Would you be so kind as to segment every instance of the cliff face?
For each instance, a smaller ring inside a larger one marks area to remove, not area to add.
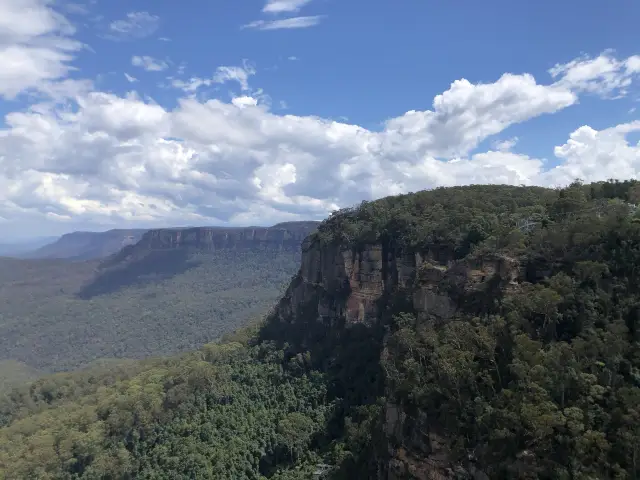
[[[429,252],[407,254],[390,252],[381,245],[369,245],[358,251],[343,247],[334,246],[322,247],[317,243],[308,241],[303,244],[302,262],[297,281],[292,283],[278,306],[277,314],[283,319],[295,321],[295,312],[303,305],[313,304],[317,312],[317,318],[321,321],[343,317],[348,325],[361,322],[367,324],[378,322],[387,303],[385,296],[401,290],[412,297],[412,307],[420,319],[445,320],[452,316],[478,293],[486,291],[498,279],[504,288],[516,288],[521,274],[517,260],[498,255],[488,255],[456,262],[451,259],[436,261]]]
[[[315,228],[316,222],[292,222],[271,227],[226,228],[212,227],[201,227],[182,229],[161,229],[148,231],[138,243],[137,248],[158,250],[159,249],[190,248],[207,251],[223,249],[250,249],[271,248],[279,250],[299,250],[302,242]]]
[[[518,283],[522,275],[518,262],[510,258],[494,254],[457,261],[430,251],[408,253],[391,251],[382,245],[368,245],[357,251],[347,247],[334,246],[321,246],[318,242],[310,240],[303,245],[302,267],[274,312],[280,326],[300,322],[319,325],[326,329],[328,337],[333,329],[350,329],[357,325],[375,328],[386,322],[394,301],[401,297],[407,303],[401,309],[412,311],[421,322],[444,322],[462,309],[482,310],[483,304],[493,298],[498,290],[505,291],[519,288]],[[379,479],[398,479],[485,478],[482,473],[450,464],[447,458],[447,440],[430,426],[425,412],[410,414],[388,396],[382,426],[387,446],[379,453]],[[380,357],[387,355],[383,339]]]
[[[202,227],[163,229],[148,230],[137,243],[126,246],[102,263],[102,268],[108,268],[155,255],[185,255],[189,253],[212,253],[220,250],[247,251],[267,251],[300,253],[302,241],[316,228],[318,222],[291,222],[268,227],[227,228],[219,227]]]

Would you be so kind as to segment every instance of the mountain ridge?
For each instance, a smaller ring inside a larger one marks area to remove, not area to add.
[[[213,252],[226,249],[235,250],[254,250],[258,249],[280,251],[300,251],[302,243],[307,236],[315,230],[319,222],[304,221],[282,223],[269,227],[209,227],[205,226],[197,227],[173,228],[152,229],[145,232],[137,243],[126,246],[103,260],[100,265],[100,269],[109,269],[125,263],[140,260],[153,252],[175,250],[188,250],[192,252]]]
[[[64,259],[80,261],[97,259],[106,257],[118,251],[125,246],[138,241],[148,229],[113,229],[102,232],[79,231],[66,233],[53,242],[30,252],[23,253],[19,258],[36,259]]]
[[[242,236],[243,232],[268,232],[286,231],[291,233],[293,242],[284,246],[288,248],[296,248],[295,243],[299,238],[311,232],[321,222],[311,221],[294,221],[292,222],[282,222],[269,227],[259,226],[235,227],[213,226],[172,227],[139,229],[113,229],[99,232],[89,231],[75,231],[51,239],[47,242],[43,242],[34,249],[28,246],[24,247],[17,245],[7,245],[7,256],[29,259],[64,259],[76,261],[103,259],[118,253],[122,249],[135,244],[144,238],[147,233],[152,232],[153,244],[150,248],[166,248],[161,243],[171,237],[179,237],[200,232],[210,232],[212,237],[218,236],[222,233],[235,237]],[[216,248],[225,247],[221,243]],[[0,244],[0,256],[3,248]],[[278,241],[275,237],[271,241]]]

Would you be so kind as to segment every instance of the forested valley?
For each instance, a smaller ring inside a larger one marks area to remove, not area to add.
[[[69,259],[23,259],[0,257],[0,389],[24,378],[52,372],[67,371],[125,358],[145,358],[191,351],[247,323],[248,319],[259,318],[277,301],[300,262],[302,239],[317,226],[315,222],[294,222],[261,229],[218,229],[212,228],[153,230],[141,241],[104,258],[81,261]],[[203,236],[201,244],[186,245],[172,244],[170,238],[179,236]],[[270,234],[274,240],[266,243],[251,237]],[[114,231],[104,233],[107,244],[113,244]],[[149,244],[153,235],[160,235],[155,245]],[[241,244],[236,241],[245,237],[249,240]],[[281,236],[289,238],[283,243],[277,239]]]
[[[578,181],[563,189],[481,185],[438,189],[385,198],[333,213],[305,242],[300,269],[279,301],[264,318],[193,351],[174,356],[118,362],[45,377],[4,392],[0,401],[0,479],[398,479],[402,478],[511,479],[636,479],[640,474],[640,214],[640,183],[635,181],[583,184]],[[375,246],[381,253],[380,269],[364,262]],[[356,270],[346,270],[335,259],[360,265],[360,284],[353,282]],[[376,275],[384,279],[380,288],[369,279]],[[358,307],[366,292],[374,301]]]

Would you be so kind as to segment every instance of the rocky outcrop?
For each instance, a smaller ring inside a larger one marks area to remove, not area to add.
[[[292,283],[278,308],[278,314],[284,318],[294,316],[297,307],[312,301],[319,320],[342,317],[350,324],[361,322],[370,324],[379,320],[385,296],[401,289],[410,293],[413,300],[413,308],[419,317],[443,320],[450,318],[464,305],[462,300],[465,295],[484,291],[495,284],[516,286],[521,275],[520,267],[516,260],[496,254],[480,256],[457,262],[450,260],[443,264],[435,262],[427,253],[395,253],[379,245],[368,245],[358,250],[337,246],[322,246],[317,242],[310,240],[303,244],[302,262],[297,281]]]
[[[406,310],[412,310],[420,321],[446,322],[462,309],[471,308],[478,310],[483,302],[491,301],[496,290],[516,288],[523,274],[517,260],[498,254],[479,255],[458,261],[433,254],[428,250],[421,252],[397,252],[378,244],[368,245],[357,250],[339,245],[323,245],[312,237],[303,244],[301,268],[273,313],[278,319],[280,325],[297,322],[315,322],[330,330],[334,324],[346,329],[359,324],[373,326],[382,321],[391,302],[398,298],[411,299]],[[386,406],[384,428],[388,441],[388,456],[379,478],[388,480],[405,479],[484,478],[482,473],[472,471],[467,467],[465,475],[448,462],[446,438],[429,428],[422,428],[429,423],[420,411],[409,414],[400,406],[390,402]]]

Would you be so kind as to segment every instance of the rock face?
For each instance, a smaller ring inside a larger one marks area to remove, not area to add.
[[[314,231],[319,222],[289,222],[268,227],[258,227],[236,228],[212,227],[175,228],[148,230],[136,243],[124,245],[122,249],[102,262],[102,268],[108,268],[126,262],[134,261],[147,256],[151,253],[159,254],[163,251],[171,253],[204,252],[211,253],[220,250],[255,251],[265,250],[277,252],[300,252],[302,243],[307,236]]]
[[[223,249],[256,249],[299,250],[302,242],[317,226],[317,222],[293,222],[269,227],[230,228],[212,227],[200,227],[181,229],[160,229],[148,231],[137,244],[137,248],[157,249],[190,248],[208,251]]]
[[[348,328],[357,324],[373,325],[383,321],[386,309],[394,298],[408,298],[412,300],[406,310],[413,310],[419,320],[427,322],[443,322],[453,317],[460,309],[471,308],[477,309],[494,296],[488,294],[489,290],[516,288],[522,275],[518,261],[493,253],[459,261],[437,255],[428,250],[423,252],[394,252],[381,245],[367,245],[358,250],[334,245],[323,246],[312,237],[303,244],[301,268],[274,312],[281,325],[298,321],[317,322],[329,328],[337,324]],[[472,472],[468,467],[463,477],[460,468],[448,463],[446,439],[429,430],[427,419],[408,415],[401,406],[388,402],[384,429],[388,440],[388,451],[379,478],[391,480],[411,478],[416,479],[472,478],[484,479],[482,472]]]
[[[390,252],[381,245],[368,245],[358,251],[338,246],[322,246],[310,240],[303,243],[302,262],[297,281],[292,283],[279,305],[279,314],[284,319],[293,315],[301,304],[317,303],[316,310],[318,320],[342,317],[350,324],[361,322],[370,324],[379,320],[385,296],[399,290],[409,291],[413,300],[413,308],[420,319],[445,320],[453,316],[459,308],[465,307],[462,298],[474,293],[484,291],[497,281],[502,285],[516,286],[521,274],[519,265],[515,260],[497,255],[488,255],[457,262],[450,259],[441,264],[429,257],[429,252],[408,254]]]

